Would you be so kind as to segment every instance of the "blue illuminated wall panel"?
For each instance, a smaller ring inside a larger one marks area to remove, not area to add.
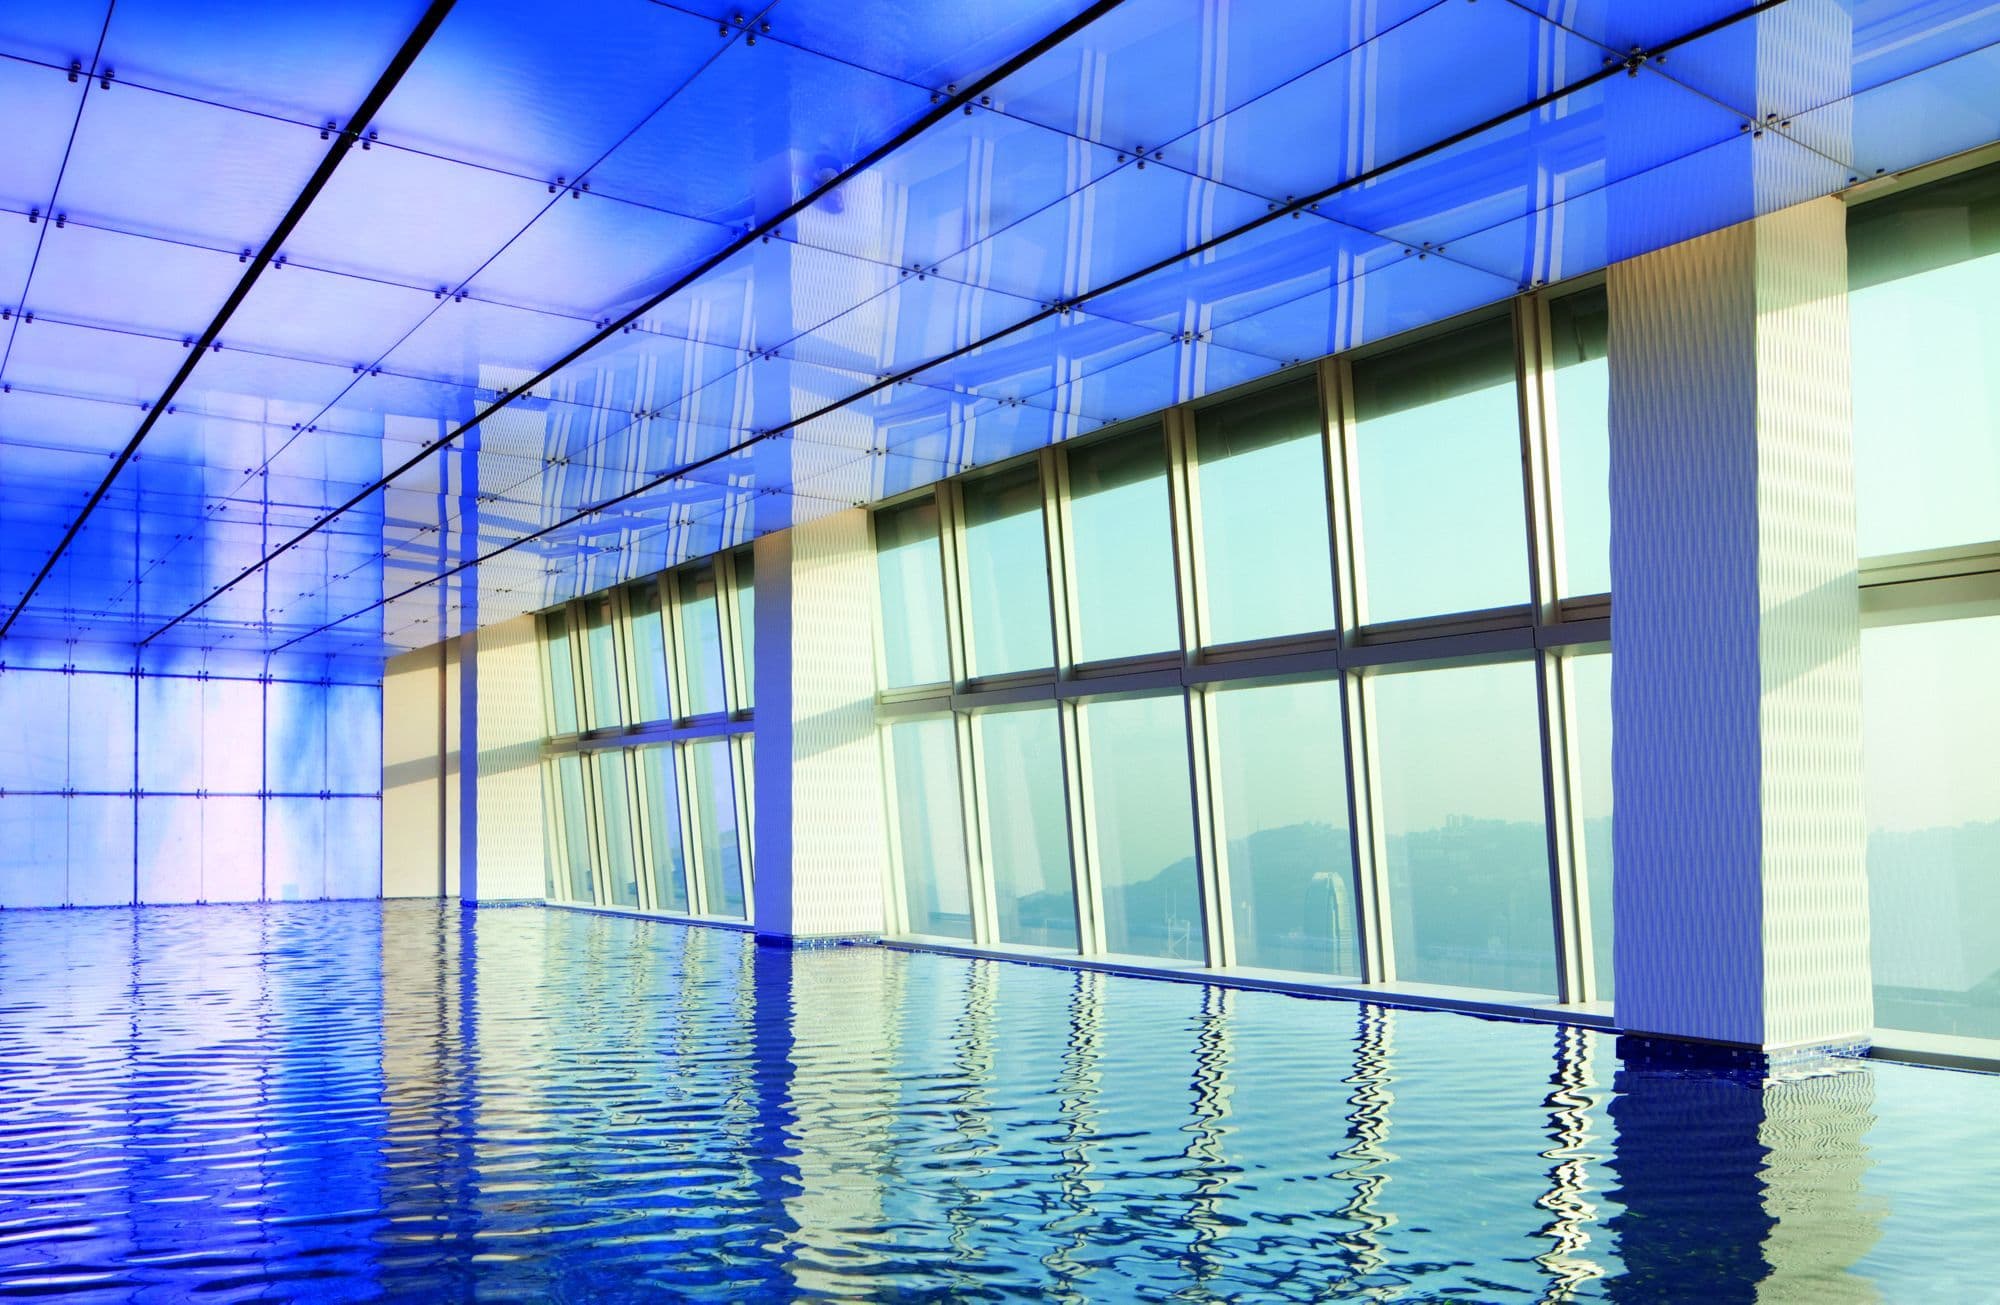
[[[136,653],[130,647],[9,640],[0,657],[0,800],[0,908],[376,897],[381,884],[381,695],[379,666],[316,655],[266,657],[171,648]]]

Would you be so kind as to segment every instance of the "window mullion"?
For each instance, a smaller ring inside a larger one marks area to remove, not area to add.
[[[1096,844],[1093,785],[1091,781],[1088,738],[1081,704],[1074,701],[1058,702],[1064,762],[1074,880],[1078,911],[1080,952],[1084,955],[1102,955],[1106,945],[1100,874],[1101,861]]]
[[[627,763],[627,782],[632,824],[632,843],[640,909],[651,912],[663,911],[656,892],[657,855],[647,794],[644,763],[638,749],[626,749],[624,753]]]
[[[1570,1003],[1593,1000],[1587,896],[1582,887],[1582,844],[1576,809],[1577,754],[1569,662],[1561,653],[1546,649],[1537,654],[1536,671],[1542,753],[1544,810],[1559,1001]],[[1526,295],[1514,300],[1518,408],[1531,604],[1538,627],[1547,628],[1557,621],[1563,585],[1558,469],[1554,421],[1552,343],[1547,302],[1541,295]]]
[[[1364,982],[1392,982],[1395,972],[1386,872],[1386,843],[1378,790],[1379,770],[1370,687],[1364,674],[1344,668],[1340,674],[1347,808],[1360,969]],[[1319,366],[1328,489],[1329,532],[1334,552],[1335,602],[1343,664],[1365,619],[1365,576],[1361,556],[1361,529],[1351,371],[1345,359],[1326,359]]]
[[[739,886],[743,902],[743,917],[746,922],[754,922],[753,869],[754,857],[750,832],[752,825],[747,775],[750,768],[746,763],[740,737],[733,735],[723,739],[730,760],[732,800],[736,817],[736,833]]]
[[[881,769],[887,849],[884,868],[885,884],[885,929],[891,936],[910,933],[905,885],[905,873],[898,793],[895,774],[892,730],[877,726],[877,763]]]
[[[670,748],[679,814],[682,826],[682,873],[689,914],[699,916],[709,914],[704,871],[706,858],[703,852],[700,817],[693,782],[692,747],[685,744],[670,744]]]

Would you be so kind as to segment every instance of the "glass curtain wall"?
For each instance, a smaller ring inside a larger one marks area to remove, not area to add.
[[[1862,202],[1848,209],[1857,531],[1862,583],[1862,673],[1872,967],[1878,1040],[1892,1044],[1989,1039],[1976,1053],[1990,1056],[2000,1033],[2000,766],[1994,759],[2000,725],[2000,411],[2000,165],[1990,165]]]
[[[1610,919],[1608,692],[1606,397],[1602,292],[1524,299],[1507,314],[1317,366],[946,483],[876,514],[884,654],[879,708],[903,928],[993,948],[1131,958],[1139,964],[1229,968],[1348,984],[1459,989],[1498,1001],[1593,1003],[1609,996]],[[1540,540],[1528,529],[1530,503],[1541,518],[1578,527]],[[1554,403],[1522,403],[1521,375]],[[1583,836],[1550,838],[1551,813]]]
[[[744,550],[574,602],[542,615],[541,627],[549,741],[543,774],[552,834],[548,843],[550,900],[704,918],[746,920],[751,897],[748,816],[750,638],[754,599],[748,552]]]

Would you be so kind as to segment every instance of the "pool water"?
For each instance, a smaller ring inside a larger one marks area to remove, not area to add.
[[[115,1300],[1060,1299],[1891,1300],[2000,1299],[1991,1257],[2000,1245],[2000,1077],[1858,1061],[1833,1062],[1780,1079],[1626,1066],[1614,1038],[1581,1030],[870,948],[767,949],[736,933],[560,910],[359,903],[0,913],[0,1295]]]

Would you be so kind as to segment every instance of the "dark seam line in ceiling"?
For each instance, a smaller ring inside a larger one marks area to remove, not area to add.
[[[12,348],[24,318],[29,312],[29,298],[51,219],[56,219],[62,184],[92,86],[96,84],[105,39],[115,7],[113,0],[109,3],[88,70],[83,69],[78,60],[67,70],[72,81],[84,72],[83,86],[47,206],[43,212],[22,290],[18,311],[11,314],[5,347],[0,349],[0,379],[4,379]],[[31,213],[30,222],[36,219]]]
[[[1313,193],[1176,254],[1037,313],[988,336],[883,379],[849,397],[773,427],[731,447],[693,461],[627,491],[576,512],[531,534],[453,567],[275,646],[273,654],[518,548],[736,454],[760,442],[831,413],[868,396],[1109,293],[1317,203],[1447,149],[1619,74],[1635,75],[1651,59],[1784,4],[1787,0],[1762,0],[1604,67],[1577,80],[1381,165]]]
[[[588,175],[662,112],[703,73],[724,56],[736,38],[754,29],[745,26],[731,36],[636,122],[585,166],[571,173],[571,182],[545,181],[552,198],[470,272],[455,278],[455,283],[433,287],[433,305],[400,336],[386,346],[370,361],[353,364],[350,378],[310,416],[291,426],[291,436],[265,455],[237,483],[216,497],[225,501],[237,499],[294,446],[313,434],[355,389],[371,378],[386,374],[433,384],[433,378],[408,375],[386,365],[392,356],[450,306],[470,298],[469,287],[566,197],[577,198],[579,185],[588,190]],[[172,559],[181,542],[174,541],[111,600],[114,606],[143,584],[151,573]],[[754,25],[780,1],[770,0],[748,20]],[[601,326],[601,318],[561,315],[569,320]]]
[[[69,548],[85,522],[217,339],[223,328],[327,183],[455,4],[455,0],[434,0],[350,119],[346,128],[335,134],[325,156],[201,336],[190,344],[187,358],[146,414],[138,429],[65,532],[61,540],[0,627],[0,639],[4,637]]]
[[[162,635],[374,493],[388,486],[394,479],[440,451],[608,339],[613,338],[639,318],[821,200],[825,196],[912,141],[957,111],[969,110],[981,94],[1122,4],[1125,0],[1099,0],[960,91],[943,97],[935,107],[843,170],[707,258],[663,290],[615,320],[524,383],[518,385],[437,442],[361,490],[313,524],[139,642],[142,647]]]
[[[566,185],[558,181],[547,182],[552,197],[523,225],[453,285],[440,288],[432,307],[370,362],[360,364],[353,373],[354,378],[301,424],[293,427],[295,435],[263,458],[259,470],[268,470],[271,464],[330,414],[367,378],[387,371],[392,375],[401,374],[386,365],[391,357],[451,305],[468,297],[469,287],[566,197],[577,198],[579,185],[587,189],[589,175],[661,113],[732,47],[737,37],[750,29],[741,29],[668,92],[665,97],[585,166],[569,173],[571,179]],[[748,20],[753,25],[779,1],[771,0]],[[566,315],[571,320],[588,322],[594,327],[601,326],[601,318]],[[238,492],[254,478],[254,473],[238,484],[230,493]]]

